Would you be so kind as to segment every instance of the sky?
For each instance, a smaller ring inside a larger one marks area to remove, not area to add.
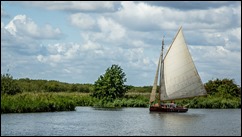
[[[59,2],[51,1],[21,1],[17,2],[1,1],[1,74],[10,73],[14,79],[25,78],[35,79],[54,80],[70,83],[89,83],[93,84],[97,80],[99,76],[104,74],[108,68],[115,64],[121,67],[127,78],[126,85],[141,86],[149,86],[153,85],[156,70],[161,49],[161,43],[164,35],[165,47],[165,53],[179,29],[182,25],[184,35],[187,45],[199,74],[203,83],[213,80],[226,78],[233,79],[236,84],[241,86],[241,1],[208,1],[204,2],[194,1],[183,1],[179,2],[171,1],[144,1],[140,2],[134,1],[57,1]]]

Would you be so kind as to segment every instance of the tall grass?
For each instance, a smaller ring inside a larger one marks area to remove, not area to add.
[[[1,113],[15,113],[36,112],[43,112],[64,111],[74,111],[76,106],[84,106],[105,107],[147,107],[148,101],[148,99],[140,95],[127,95],[123,98],[116,99],[112,102],[108,102],[104,100],[99,100],[90,96],[89,95],[88,93],[70,92],[72,93],[62,92],[39,92],[35,93],[31,92],[26,92],[14,95],[10,95],[2,94],[1,97]]]
[[[239,98],[224,98],[220,96],[213,96],[209,95],[206,97],[196,97],[192,99],[188,99],[180,100],[176,102],[179,105],[187,105],[187,107],[192,108],[219,108],[223,109],[232,108],[241,108],[241,99]]]
[[[125,95],[125,97],[123,98],[118,98],[111,102],[112,101],[100,100],[99,100],[92,105],[95,107],[148,107],[148,100],[149,102],[148,98],[145,97],[141,95]]]
[[[83,106],[104,107],[148,107],[149,99],[149,93],[128,93],[122,98],[118,98],[112,101],[101,100],[92,97],[88,94],[90,93],[70,92],[25,92],[14,95],[1,94],[1,113],[14,113],[37,112],[42,112],[65,111],[74,111],[76,106]],[[207,97],[196,97],[192,99],[188,99],[178,100],[174,102],[178,105],[183,105],[181,106],[187,105],[188,108],[241,108],[241,100],[239,97],[235,98],[225,98],[221,96],[208,95]]]
[[[45,93],[47,92],[39,93],[28,93],[24,92],[26,93],[17,94],[12,96],[10,95],[2,94],[1,97],[1,113],[12,113],[33,112],[43,112],[64,111],[73,111],[77,105],[89,105],[90,99],[88,95],[75,93],[62,93],[64,92],[58,93]]]

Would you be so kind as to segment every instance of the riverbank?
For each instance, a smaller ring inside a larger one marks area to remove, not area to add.
[[[42,112],[65,111],[74,111],[77,106],[109,107],[148,107],[149,105],[150,93],[152,89],[152,86],[135,87],[131,85],[127,86],[128,90],[125,92],[125,96],[120,96],[120,98],[113,99],[113,96],[111,102],[104,99],[100,100],[89,95],[93,94],[95,89],[93,84],[73,84],[61,82],[53,80],[32,80],[28,78],[18,79],[13,79],[10,74],[2,74],[1,77],[1,113],[13,113],[36,112]],[[241,90],[240,86],[234,83],[233,79],[225,79],[219,80],[221,79],[209,80],[204,86],[207,92],[207,96],[203,97],[195,97],[190,99],[174,100],[177,106],[185,106],[189,108],[220,108],[224,109],[231,108],[241,108]],[[104,92],[102,93],[105,95],[108,93]],[[108,91],[110,89],[105,89]]]
[[[148,98],[145,97],[140,95],[126,95],[124,98],[116,99],[112,102],[107,102],[104,100],[99,100],[90,96],[89,97],[89,93],[85,93],[73,92],[70,93],[66,92],[36,92],[38,93],[30,92],[25,92],[14,95],[10,95],[2,94],[1,97],[1,113],[15,113],[36,112],[43,112],[64,111],[74,111],[76,106],[84,106],[105,107],[148,107]]]
[[[90,96],[89,93],[71,92],[25,92],[14,95],[1,94],[1,113],[15,113],[38,112],[43,112],[66,111],[74,111],[76,106],[82,106],[105,107],[149,107],[149,93],[142,93],[132,92],[126,93],[125,97],[116,99],[112,102],[108,102],[104,100],[99,100]],[[226,98],[219,96],[209,95],[205,97],[198,97],[191,99],[177,100],[175,103],[178,105],[187,105],[188,108],[224,108],[222,109],[231,108],[241,108],[240,98]]]

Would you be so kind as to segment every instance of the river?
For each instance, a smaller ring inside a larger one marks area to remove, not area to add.
[[[86,107],[76,107],[76,111],[48,112],[37,113],[1,114],[1,136],[16,136],[14,135],[23,136],[96,136],[100,135],[109,136],[134,136],[132,135],[141,136],[184,136],[241,136],[241,109],[190,109],[185,113],[167,113],[149,112],[148,108],[128,108],[110,109]]]

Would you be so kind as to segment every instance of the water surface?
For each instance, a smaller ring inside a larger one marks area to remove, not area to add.
[[[56,135],[61,136],[76,136],[74,135],[83,136],[101,135],[112,136],[122,135],[129,136],[133,135],[142,136],[194,136],[209,136],[213,135],[220,136],[241,136],[241,109],[190,109],[185,113],[165,113],[149,112],[148,108],[131,108],[109,109],[100,109],[89,107],[76,107],[76,111],[53,112],[33,113],[9,114],[1,114],[1,135],[13,135],[50,136]]]

